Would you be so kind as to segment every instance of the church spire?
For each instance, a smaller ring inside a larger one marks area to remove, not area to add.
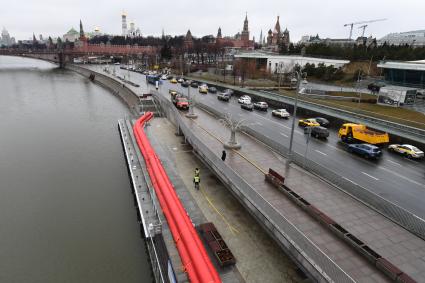
[[[246,16],[244,21],[243,32],[248,32],[248,22],[247,13],[246,11]]]
[[[80,39],[84,38],[85,37],[82,23],[81,18],[80,21],[80,33],[79,31],[80,35]]]

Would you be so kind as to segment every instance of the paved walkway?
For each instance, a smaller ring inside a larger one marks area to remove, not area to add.
[[[193,154],[191,146],[185,143],[183,138],[175,135],[175,128],[167,119],[153,119],[150,126],[146,130],[168,173],[178,174],[183,182],[174,183],[180,197],[189,198],[180,194],[182,190],[193,198],[203,215],[190,213],[195,225],[206,221],[213,222],[236,258],[237,262],[236,266],[245,282],[302,282],[303,280],[297,273],[297,267],[280,249],[275,242],[271,239],[228,191],[208,168]],[[201,171],[201,190],[197,191],[193,189],[193,171],[197,166]]]
[[[395,265],[419,282],[425,282],[425,241],[419,238],[325,182],[292,164],[287,168],[285,159],[257,141],[245,135],[239,135],[239,141],[244,145],[238,153],[229,151],[226,162],[265,198],[303,232],[313,242],[355,280],[359,282],[384,282],[388,279],[364,258],[347,245],[312,218],[273,187],[264,181],[264,172],[270,167],[281,173],[286,178],[285,182],[287,186],[324,212],[353,234]],[[223,147],[220,141],[227,141],[229,134],[217,120],[208,114],[198,110],[199,118],[192,121],[187,118],[187,122],[198,136],[220,157]]]

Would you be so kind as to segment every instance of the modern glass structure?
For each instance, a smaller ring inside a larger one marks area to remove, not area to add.
[[[385,80],[388,84],[404,86],[425,89],[425,59],[420,61],[402,62],[382,62],[378,64],[378,68],[382,68]]]

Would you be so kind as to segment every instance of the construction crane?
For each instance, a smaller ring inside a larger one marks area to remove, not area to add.
[[[364,37],[365,31],[365,30],[368,25],[363,25],[359,27],[359,29],[363,29],[362,32],[362,39]]]
[[[384,21],[387,19],[377,19],[373,20],[369,20],[367,21],[356,22],[344,24],[344,27],[350,26],[350,32],[349,39],[352,39],[353,26],[355,25],[371,23],[380,21]],[[365,29],[367,25],[363,27],[363,33]]]

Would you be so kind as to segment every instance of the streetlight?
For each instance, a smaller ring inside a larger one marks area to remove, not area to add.
[[[301,84],[302,74],[304,74],[306,78],[307,74],[305,73],[301,73],[301,71],[295,71],[295,73],[297,77],[297,84],[295,100],[294,106],[294,110],[292,123],[291,132],[289,149],[288,156],[288,163],[291,163],[292,161],[292,154],[293,138],[294,134],[295,124],[297,109],[298,98],[300,85]]]
[[[197,118],[197,114],[195,114],[193,109],[194,105],[193,106],[194,102],[193,99],[191,97],[190,90],[191,86],[189,84],[188,89],[188,93],[189,109],[189,113],[185,115],[187,116],[185,117],[192,118]],[[190,70],[190,64],[189,62],[188,67]]]

